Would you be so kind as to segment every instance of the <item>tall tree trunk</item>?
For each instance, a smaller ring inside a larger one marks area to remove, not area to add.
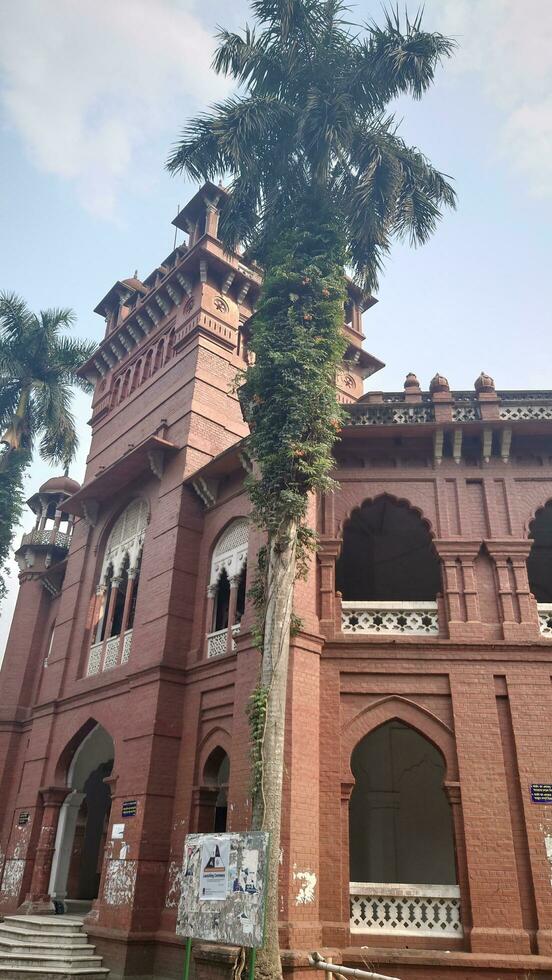
[[[262,687],[267,691],[266,716],[261,749],[262,763],[261,785],[254,802],[253,828],[269,831],[270,838],[266,900],[266,925],[264,946],[257,954],[257,976],[274,979],[282,977],[278,932],[279,900],[280,840],[287,684],[293,593],[296,569],[297,525],[296,521],[287,521],[277,535],[269,538],[264,637],[261,676]]]
[[[25,386],[20,393],[17,408],[6,429],[0,437],[0,445],[4,446],[5,450],[0,457],[0,472],[6,472],[10,463],[12,454],[21,450],[22,446],[22,441],[27,425],[27,420],[26,418],[29,406],[30,394],[30,386]]]

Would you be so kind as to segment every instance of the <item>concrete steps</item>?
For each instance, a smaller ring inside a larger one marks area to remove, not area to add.
[[[0,980],[23,980],[35,977],[40,980],[83,980],[90,977],[102,980],[107,977],[109,970],[102,965],[102,958],[95,954],[95,947],[89,944],[83,925],[82,918],[75,915],[51,916],[15,916],[6,917],[0,925]]]

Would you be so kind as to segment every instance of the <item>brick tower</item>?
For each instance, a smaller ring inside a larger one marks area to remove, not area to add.
[[[552,778],[552,505],[552,392],[497,391],[491,377],[481,374],[471,391],[451,391],[446,377],[436,374],[426,391],[411,374],[401,392],[363,394],[363,381],[383,365],[363,348],[361,316],[374,303],[350,283],[343,322],[349,350],[336,384],[348,416],[334,455],[339,491],[311,503],[320,545],[307,577],[296,584],[295,606],[303,627],[291,644],[281,877],[281,935],[286,973],[308,973],[306,953],[321,948],[352,966],[368,962],[403,979],[549,976],[552,970],[552,811],[545,801]],[[259,656],[252,640],[246,576],[262,539],[249,524],[247,431],[235,391],[235,378],[247,362],[248,324],[262,283],[260,270],[222,248],[216,230],[227,192],[206,183],[173,222],[189,236],[148,278],[118,280],[95,309],[106,321],[105,338],[82,372],[94,383],[91,446],[82,487],[64,477],[47,482],[29,502],[38,522],[17,551],[21,569],[20,592],[1,676],[0,910],[82,912],[87,933],[115,977],[176,979],[182,970],[182,942],[174,935],[184,837],[189,831],[246,830],[250,817],[249,734],[244,710],[258,676]],[[228,976],[233,951],[195,946],[197,974]]]

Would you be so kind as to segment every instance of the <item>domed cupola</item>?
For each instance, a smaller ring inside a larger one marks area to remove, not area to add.
[[[73,516],[64,511],[63,505],[65,501],[80,489],[80,484],[66,475],[48,479],[26,503],[36,516],[35,527],[29,532],[24,534],[15,556],[21,571],[25,570],[37,565],[47,568],[54,563],[61,561],[67,553],[70,543],[73,525]]]

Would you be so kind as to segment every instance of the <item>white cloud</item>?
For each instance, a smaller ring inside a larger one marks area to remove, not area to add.
[[[552,97],[548,96],[552,89],[552,3],[547,0],[434,0],[426,9],[426,25],[432,29],[436,27],[459,40],[459,48],[446,71],[477,74],[482,93],[497,110],[500,118],[497,151],[517,176],[525,179],[528,192],[537,197],[552,196]]]
[[[43,171],[74,181],[83,204],[93,213],[108,217],[115,214],[118,193],[126,180],[138,185],[144,177],[140,172],[153,141],[167,147],[189,112],[223,94],[226,84],[210,70],[214,40],[192,12],[191,0],[44,0],[29,0],[5,7],[0,42],[0,99],[9,122],[17,129],[34,164]]]

